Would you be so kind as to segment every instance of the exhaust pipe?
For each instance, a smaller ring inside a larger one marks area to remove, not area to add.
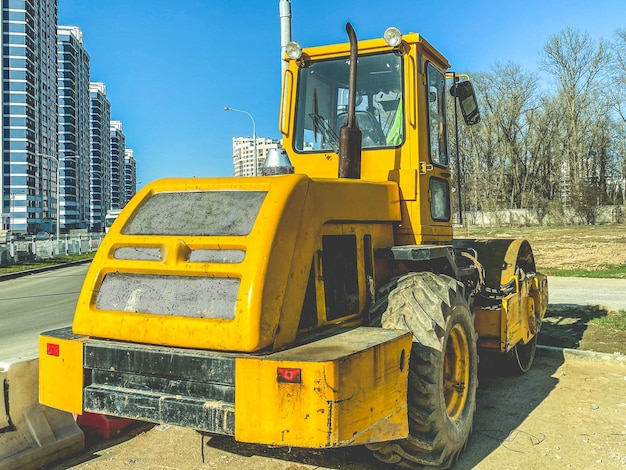
[[[280,0],[279,3],[280,25],[281,39],[281,55],[280,60],[282,73],[287,69],[287,63],[283,59],[285,53],[286,45],[292,40],[291,23],[291,5],[289,0]]]
[[[360,179],[361,173],[361,158],[362,136],[356,117],[356,98],[357,62],[358,58],[357,41],[356,35],[352,25],[348,22],[346,25],[346,31],[348,35],[350,44],[349,92],[347,123],[340,128],[339,143],[339,178],[345,178]]]

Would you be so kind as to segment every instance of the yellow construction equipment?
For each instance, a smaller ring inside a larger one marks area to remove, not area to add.
[[[79,298],[72,328],[43,333],[40,340],[40,402],[75,413],[89,412],[191,427],[203,432],[229,435],[242,442],[317,448],[366,444],[380,460],[405,466],[448,468],[463,449],[470,434],[475,409],[478,351],[502,354],[518,372],[527,371],[532,362],[540,325],[547,306],[547,279],[537,271],[530,244],[523,240],[477,240],[453,239],[448,134],[448,97],[459,106],[467,125],[479,123],[480,115],[470,80],[449,71],[446,59],[420,35],[389,28],[382,38],[358,42],[352,26],[347,25],[349,43],[301,49],[296,43],[287,44],[279,124],[284,149],[268,157],[261,177],[164,179],[148,185],[134,197],[112,225],[92,263]]]

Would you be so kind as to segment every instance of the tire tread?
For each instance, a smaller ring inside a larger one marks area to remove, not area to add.
[[[475,407],[475,395],[477,383],[477,369],[476,334],[473,327],[473,319],[461,284],[448,276],[424,272],[406,274],[384,286],[382,290],[389,293],[372,305],[373,318],[380,314],[380,323],[383,328],[410,329],[413,333],[413,343],[409,364],[408,414],[410,434],[407,438],[369,447],[379,460],[406,468],[448,468],[456,459],[466,444],[470,434]],[[462,436],[450,437],[442,422],[442,415],[448,420],[444,404],[442,411],[442,392],[438,383],[439,372],[444,360],[444,346],[447,325],[451,318],[463,316],[470,346],[471,366],[470,390],[466,407],[463,413]]]

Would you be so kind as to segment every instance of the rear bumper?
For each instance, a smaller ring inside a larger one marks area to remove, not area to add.
[[[217,355],[209,352],[93,339],[72,334],[69,327],[44,333],[40,336],[40,400],[43,404],[80,414],[85,411],[140,420],[178,425],[218,434],[234,435],[234,406],[235,356]],[[49,355],[49,344],[53,344],[52,351],[59,351],[59,356]],[[66,380],[68,372],[73,378],[69,384]]]
[[[218,434],[231,435],[243,442],[306,447],[328,447],[361,444],[402,438],[408,434],[406,399],[411,337],[409,332],[369,328],[356,328],[318,341],[267,355],[232,354],[100,340],[74,335],[67,328],[44,333],[40,337],[40,402],[46,405],[78,413],[87,411],[140,420],[178,425]],[[278,367],[300,370],[300,381],[287,383],[276,378]]]

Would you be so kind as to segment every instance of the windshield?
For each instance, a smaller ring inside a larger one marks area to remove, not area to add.
[[[348,98],[349,58],[313,62],[300,70],[294,146],[296,151],[331,151],[338,152],[339,130],[346,123]],[[401,56],[395,52],[374,55],[360,56],[358,60],[357,79],[356,116],[362,135],[362,148],[396,147],[403,142],[404,130],[402,115],[402,66]]]

